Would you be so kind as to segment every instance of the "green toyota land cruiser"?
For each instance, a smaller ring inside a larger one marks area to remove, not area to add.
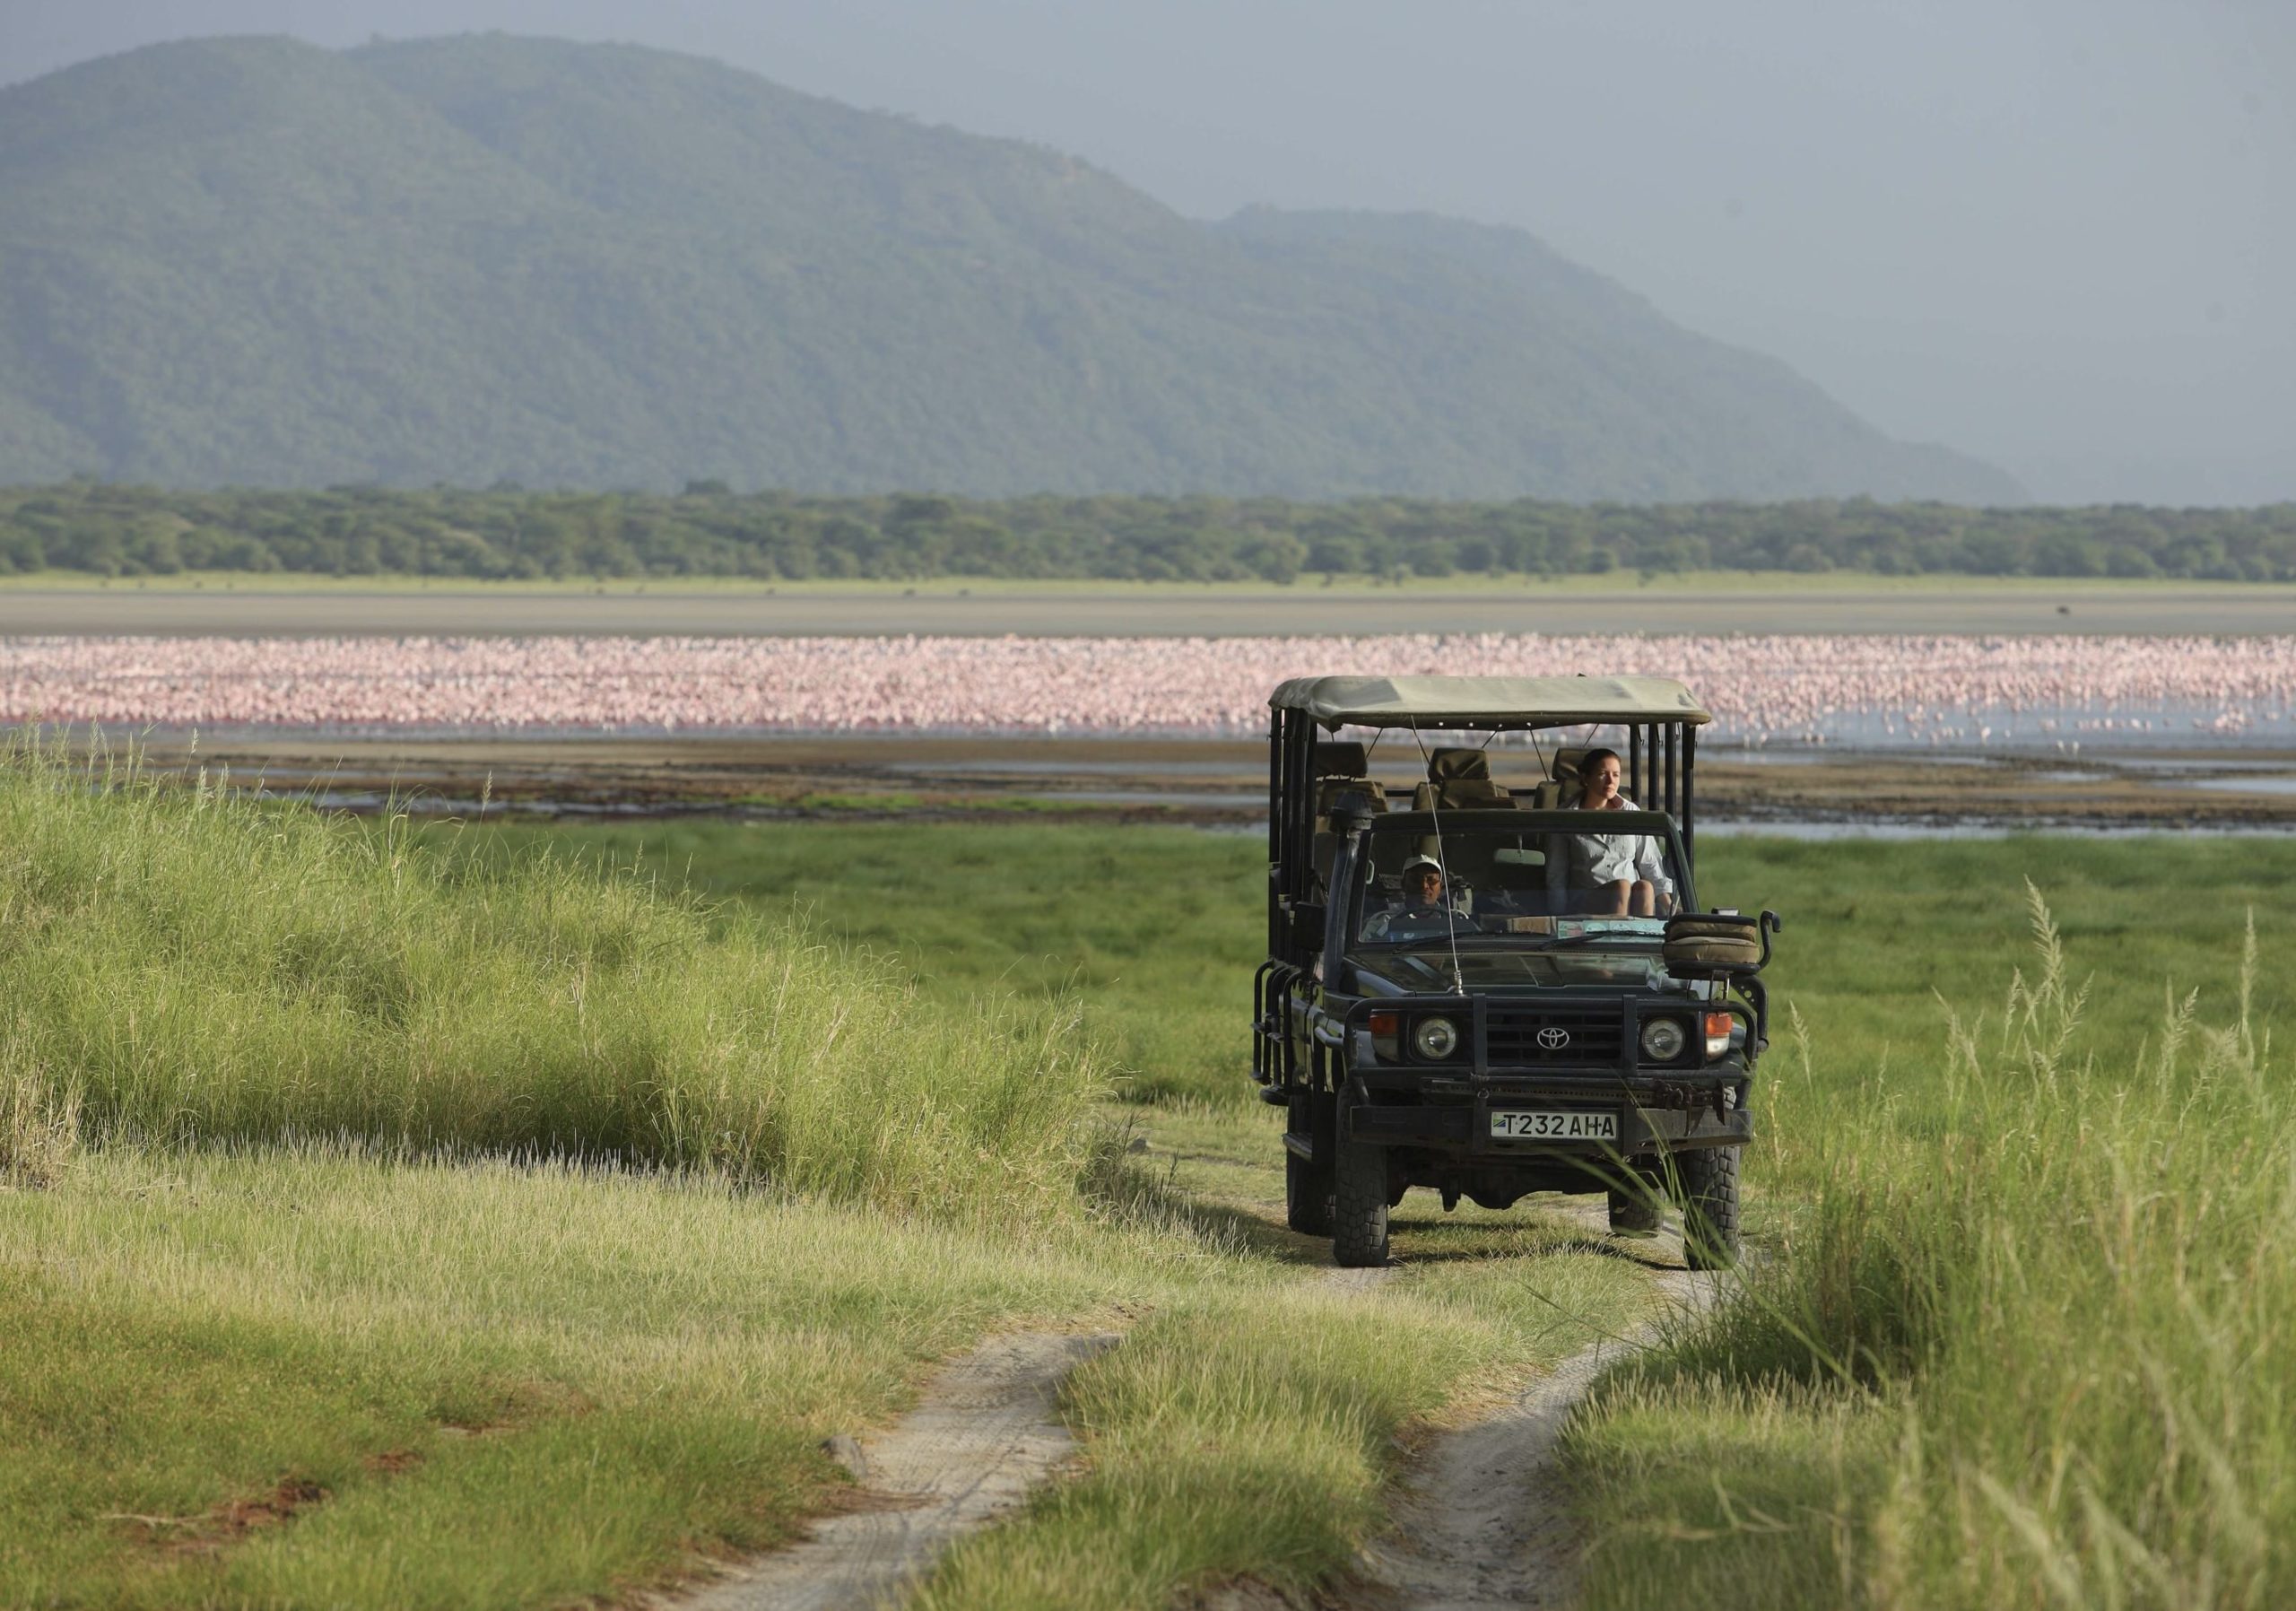
[[[1605,1192],[1614,1232],[1656,1230],[1667,1197],[1681,1208],[1685,1250],[1694,1268],[1730,1263],[1738,1247],[1740,1151],[1752,1134],[1748,1098],[1768,1020],[1761,972],[1778,918],[1701,910],[1695,882],[1693,792],[1697,729],[1711,718],[1681,684],[1661,678],[1300,678],[1271,696],[1268,957],[1256,976],[1253,1072],[1265,1099],[1287,1110],[1287,1217],[1297,1231],[1330,1236],[1340,1265],[1385,1263],[1389,1211],[1413,1187],[1502,1210],[1533,1191]],[[1371,751],[1400,744],[1414,774],[1407,801],[1371,777]]]

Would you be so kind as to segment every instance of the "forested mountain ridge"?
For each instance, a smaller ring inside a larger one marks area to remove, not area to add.
[[[847,109],[709,62],[639,48],[484,36],[326,51],[281,39],[215,39],[148,48],[0,91],[0,482],[84,474],[192,486],[452,483],[672,489],[697,478],[815,492],[1163,492],[1647,500],[1841,494],[2013,501],[2013,482],[1957,454],[1891,442],[1781,365],[1683,332],[1631,293],[1518,233],[1422,218],[1252,212],[1205,226],[1061,152]]]

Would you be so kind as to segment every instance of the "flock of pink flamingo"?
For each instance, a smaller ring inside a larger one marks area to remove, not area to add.
[[[1100,734],[1238,735],[1264,731],[1266,692],[1283,677],[1332,672],[1514,674],[1649,673],[1682,677],[1717,716],[1713,737],[1737,744],[2057,745],[2155,734],[2161,742],[2273,734],[2296,713],[2296,636],[2222,638],[1892,636],[1606,636],[1484,635],[1213,639],[958,637],[0,638],[0,723],[369,730]]]

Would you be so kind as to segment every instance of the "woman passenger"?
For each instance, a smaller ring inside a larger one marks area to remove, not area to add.
[[[1674,892],[1657,841],[1649,835],[1588,832],[1571,835],[1569,847],[1571,887],[1582,893],[1583,909],[1591,915],[1651,916],[1672,912]],[[1579,762],[1581,791],[1577,808],[1594,812],[1639,809],[1618,791],[1623,768],[1617,752],[1599,747],[1587,753]]]

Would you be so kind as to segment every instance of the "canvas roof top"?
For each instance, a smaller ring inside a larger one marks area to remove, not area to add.
[[[1291,679],[1279,685],[1270,698],[1271,709],[1303,710],[1328,728],[1346,724],[1377,727],[1545,727],[1583,724],[1681,721],[1699,725],[1712,718],[1679,680],[1652,676],[1570,676],[1521,677],[1417,675],[1393,677],[1330,676]]]

